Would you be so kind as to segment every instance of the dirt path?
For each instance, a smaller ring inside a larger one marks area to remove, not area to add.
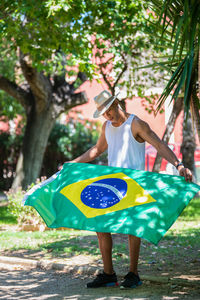
[[[91,278],[83,275],[67,274],[63,271],[59,271],[36,269],[25,268],[21,266],[0,264],[0,299],[11,300],[11,299],[16,300],[44,300],[48,299],[53,300],[67,299],[80,300],[122,300],[120,299],[128,300],[132,299],[137,300],[147,299],[154,300],[173,300],[183,299],[200,300],[200,288],[196,287],[191,288],[190,286],[184,287],[170,283],[164,284],[157,284],[144,281],[143,285],[136,289],[123,291],[118,288],[110,288],[88,289],[84,288],[86,284]]]

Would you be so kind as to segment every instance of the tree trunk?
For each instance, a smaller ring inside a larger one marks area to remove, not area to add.
[[[29,56],[19,52],[19,59],[21,68],[25,81],[21,86],[0,75],[0,88],[19,101],[26,111],[26,116],[27,120],[23,142],[23,146],[20,153],[16,169],[16,172],[12,187],[14,190],[21,185],[24,190],[39,177],[44,154],[50,133],[57,117],[62,113],[76,106],[87,102],[87,98],[84,92],[76,93],[74,86],[75,82],[70,84],[65,81],[65,71],[62,75],[47,76],[42,72],[38,72],[37,69],[32,66],[32,61]],[[79,72],[77,77],[83,81],[87,80],[83,73]]]
[[[198,71],[197,69],[198,75],[198,87],[199,101],[200,99],[200,47],[199,45],[198,54]]]
[[[162,140],[163,141],[167,144],[168,144],[170,137],[174,129],[175,123],[183,107],[183,98],[178,98],[173,107],[173,109],[170,117],[166,127],[165,131],[163,135]],[[162,161],[162,157],[161,156],[157,154],[154,164],[152,172],[159,172],[160,170],[161,165]]]
[[[199,100],[196,94],[193,94],[191,98],[191,108],[193,123],[195,124],[199,140],[200,142],[200,116],[199,105],[197,103],[199,102],[200,104],[200,98]]]
[[[16,174],[12,185],[12,189],[15,189],[20,186],[25,190],[31,183],[35,183],[36,179],[39,177],[43,159],[49,136],[54,125],[57,117],[63,110],[61,107],[56,105],[52,103],[45,109],[40,112],[36,112],[34,104],[27,115],[27,121],[23,143],[22,149],[19,157],[16,170]],[[83,92],[78,94],[74,94],[69,97],[68,105],[68,109],[75,106],[86,102],[86,97]]]
[[[34,110],[28,115],[27,119],[27,123],[24,137],[23,141],[23,145],[18,162],[16,171],[16,175],[13,183],[12,188],[15,188],[21,184],[23,189],[27,188],[28,185],[35,182],[40,173],[41,168],[44,154],[47,144],[49,136],[56,119],[53,117],[52,110],[52,105],[48,109],[39,114],[34,111]]]
[[[195,179],[196,178],[195,169],[194,153],[195,151],[196,145],[195,140],[195,136],[192,124],[191,114],[189,113],[187,119],[185,113],[183,124],[183,138],[181,148],[182,157],[182,161],[185,167],[189,168],[192,172]]]
[[[198,62],[197,67],[198,65],[197,75],[198,85],[197,83],[198,89],[196,89],[196,86],[194,87],[191,99],[191,106],[192,118],[195,124],[198,136],[199,142],[200,140],[200,111],[199,107],[200,103],[200,50],[199,48],[198,55]]]
[[[192,74],[194,83],[192,89],[192,93],[190,101],[190,105],[192,120],[196,128],[199,140],[200,142],[200,111],[199,107],[200,103],[200,49],[199,47],[197,54],[197,63],[196,61],[197,68],[195,68]]]

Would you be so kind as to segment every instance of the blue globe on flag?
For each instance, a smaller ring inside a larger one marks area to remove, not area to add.
[[[104,179],[96,181],[90,184],[84,188],[81,194],[81,201],[86,205],[92,208],[100,209],[104,209],[110,207],[111,207],[121,201],[125,196],[127,192],[127,185],[126,181],[123,180],[118,178],[106,178],[108,179]]]

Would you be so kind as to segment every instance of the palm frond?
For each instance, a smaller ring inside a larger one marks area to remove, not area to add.
[[[185,83],[185,89],[184,102],[187,107],[188,105],[187,100],[189,99],[191,94],[191,90],[189,88],[191,84],[191,77],[193,65],[194,56],[194,52],[193,50],[191,54],[188,58],[188,64],[187,77]]]
[[[155,25],[158,29],[157,33],[160,34],[160,38],[164,45],[171,48],[172,49],[173,56],[168,56],[168,66],[166,63],[167,57],[159,58],[165,60],[164,62],[160,62],[159,66],[166,67],[167,70],[173,70],[174,66],[178,65],[175,70],[159,99],[157,110],[159,110],[166,98],[173,92],[172,99],[176,100],[181,90],[184,90],[184,99],[185,109],[189,108],[190,98],[195,85],[197,76],[193,76],[196,74],[198,67],[196,59],[194,59],[195,53],[199,53],[200,37],[200,0],[151,0],[151,7],[155,13],[159,16],[158,21]],[[170,39],[171,45],[168,43]]]
[[[171,93],[173,90],[177,82],[181,76],[185,67],[186,57],[179,65],[171,77],[163,92],[160,97],[158,101],[158,103],[156,111],[158,112],[163,104],[164,102]]]

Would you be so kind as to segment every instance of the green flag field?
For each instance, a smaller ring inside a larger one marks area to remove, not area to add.
[[[27,192],[23,200],[24,205],[29,205],[34,207],[38,212],[48,227],[53,228],[64,227],[91,231],[130,234],[140,237],[154,244],[157,244],[191,200],[200,189],[198,185],[186,182],[183,177],[129,169],[96,165],[83,163],[66,163],[61,170],[45,181],[35,186]]]

